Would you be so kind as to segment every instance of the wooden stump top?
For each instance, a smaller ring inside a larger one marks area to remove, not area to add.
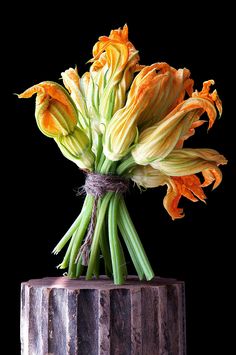
[[[127,279],[123,285],[114,285],[112,280],[105,276],[100,276],[99,279],[85,280],[84,276],[79,279],[70,279],[67,277],[48,277],[40,279],[33,279],[22,283],[22,285],[32,286],[38,288],[38,287],[49,288],[62,288],[74,290],[81,289],[110,289],[123,288],[125,289],[148,288],[151,286],[157,287],[157,286],[177,284],[184,284],[184,281],[178,281],[175,279],[155,277],[150,281],[140,281],[138,277],[132,275],[127,277]]]

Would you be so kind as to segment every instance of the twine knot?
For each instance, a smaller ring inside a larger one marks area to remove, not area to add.
[[[117,175],[93,173],[87,173],[85,183],[79,190],[79,194],[85,193],[94,196],[94,200],[90,222],[84,242],[80,248],[79,252],[76,259],[77,263],[81,255],[82,258],[82,265],[88,266],[90,247],[92,243],[92,240],[96,225],[97,212],[97,208],[98,202],[101,197],[108,192],[112,192],[117,193],[124,194],[127,190],[129,186],[129,180],[124,178]]]

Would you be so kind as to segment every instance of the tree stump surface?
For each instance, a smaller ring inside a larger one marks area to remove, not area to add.
[[[140,281],[136,276],[129,276],[124,285],[115,286],[111,280],[104,276],[87,282],[84,278],[77,280],[71,280],[65,277],[54,277],[30,280],[21,284],[21,355],[28,355],[149,355],[186,355],[185,332],[185,302],[184,283],[173,279],[167,279],[156,277],[151,281]]]

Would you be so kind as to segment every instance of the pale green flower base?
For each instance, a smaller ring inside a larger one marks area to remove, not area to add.
[[[86,279],[89,280],[94,276],[99,277],[99,265],[102,255],[104,262],[106,274],[114,280],[114,283],[118,285],[123,284],[128,273],[122,245],[120,241],[120,235],[126,246],[140,280],[150,280],[154,277],[154,273],[128,211],[123,196],[113,192],[107,192],[98,202],[96,225],[91,246],[89,260],[86,272]],[[88,194],[84,201],[83,207],[80,214],[67,232],[52,252],[58,254],[66,244],[70,241],[67,251],[62,262],[59,266],[60,270],[68,268],[68,277],[73,278],[79,278],[84,272],[86,267],[82,265],[82,257],[77,258],[81,246],[85,237],[92,213],[94,197]],[[112,162],[106,159],[102,152],[96,171],[102,174],[111,173],[121,175],[127,175],[129,169],[133,166],[133,158],[127,159],[116,168],[116,162]]]

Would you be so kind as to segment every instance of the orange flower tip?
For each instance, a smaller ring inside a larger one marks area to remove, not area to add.
[[[138,72],[145,68],[145,65],[136,64],[134,71],[134,72]],[[139,52],[138,50],[137,52]]]
[[[222,155],[221,154],[217,163],[217,166],[222,165],[226,165],[228,162],[228,160]]]
[[[31,96],[27,96],[26,93],[27,89],[26,91],[20,94],[16,94],[19,99],[26,98],[30,97]]]
[[[190,198],[192,199],[188,198],[193,202],[195,202],[193,203],[200,201],[195,197]],[[202,199],[201,201],[203,201]]]
[[[95,58],[92,58],[90,59],[86,62],[84,63],[87,64],[91,63],[95,61]]]
[[[193,123],[191,128],[194,129],[199,127],[205,123],[209,121],[205,120],[199,120],[201,121],[197,121]],[[209,128],[209,126],[207,130],[208,132]],[[212,125],[211,126],[212,128]]]
[[[22,93],[18,95],[18,98],[29,98],[38,93],[44,93],[48,90],[52,91],[56,91],[58,88],[58,87],[63,89],[61,90],[64,90],[60,85],[51,81],[45,81],[38,84],[34,85],[26,90]]]
[[[181,219],[185,217],[185,213],[184,213],[182,208],[179,208],[171,214],[171,217],[173,221],[177,219]]]
[[[221,175],[218,179],[217,177],[212,188],[212,191],[216,189],[220,184],[222,180],[222,176]]]
[[[222,103],[217,92],[217,90],[214,90],[211,94],[210,90],[211,86],[215,84],[214,80],[208,80],[203,83],[203,87],[201,91],[199,92],[196,90],[193,92],[192,97],[195,97],[209,100],[212,104],[216,107],[219,114],[218,118],[220,118],[222,114]],[[214,122],[217,115],[214,115],[216,116],[212,119],[210,119],[209,124],[208,130],[211,128]]]

